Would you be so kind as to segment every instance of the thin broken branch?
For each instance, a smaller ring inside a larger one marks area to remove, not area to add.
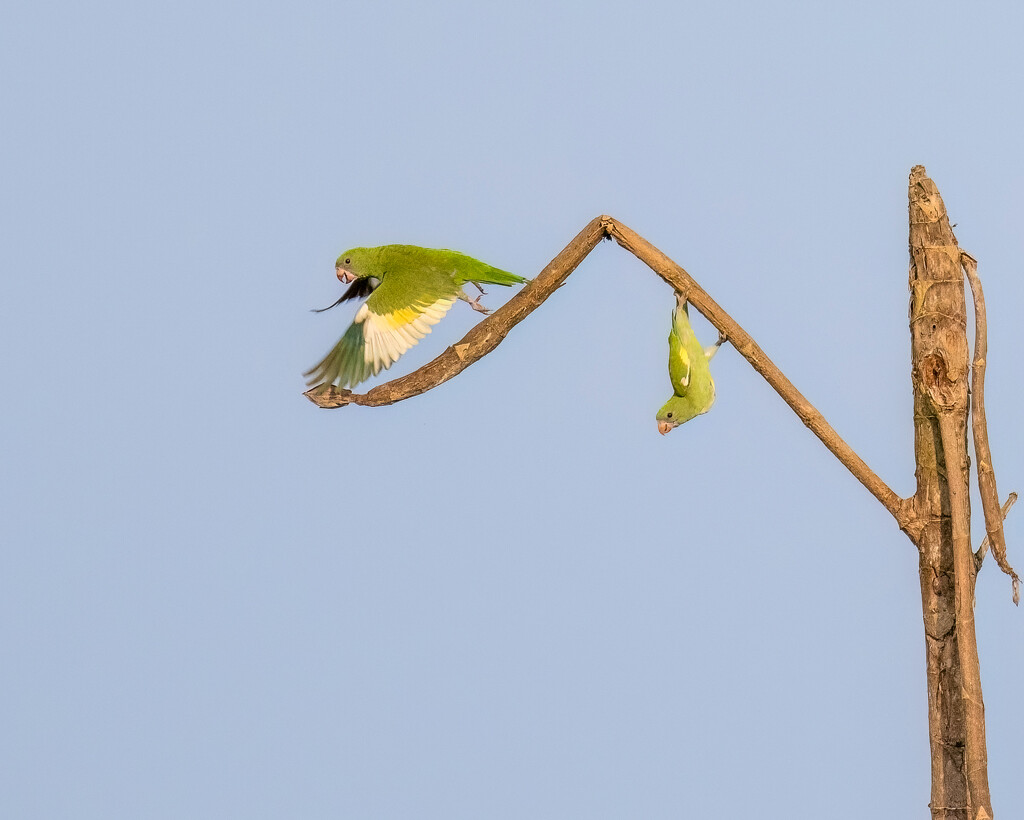
[[[989,536],[986,534],[975,554],[976,562],[979,569],[988,550],[990,545]],[[1017,500],[1018,496],[1016,492],[1011,492],[1002,506],[1001,510],[1001,514],[1004,520]]]
[[[684,269],[640,236],[610,216],[603,215],[592,220],[542,272],[507,303],[470,330],[463,339],[414,372],[376,387],[362,395],[330,385],[318,385],[304,394],[319,407],[332,408],[353,404],[368,406],[388,405],[422,393],[452,378],[498,346],[513,327],[524,319],[553,293],[603,238],[611,238],[635,255],[700,311],[774,389],[806,425],[839,460],[893,515],[903,530],[913,520],[912,508],[879,478],[784,375],[745,331],[700,287]]]
[[[987,320],[985,303],[981,281],[977,271],[977,261],[967,253],[961,251],[960,262],[969,282],[973,297],[976,333],[972,369],[971,394],[971,418],[979,489],[985,518],[987,538],[991,546],[993,556],[1001,570],[1012,579],[1014,604],[1019,605],[1020,579],[1008,561],[1003,524],[1004,515],[1001,513],[988,436],[984,394],[984,385],[987,355]]]

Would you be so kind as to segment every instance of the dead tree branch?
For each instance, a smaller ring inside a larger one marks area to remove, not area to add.
[[[800,392],[738,323],[708,295],[684,269],[639,235],[615,220],[609,218],[608,232],[621,245],[650,267],[653,271],[680,293],[722,334],[779,395],[801,420],[837,458],[883,505],[896,519],[901,529],[906,528],[911,518],[903,502],[839,435],[823,416]]]
[[[700,311],[771,386],[806,425],[839,460],[884,505],[904,530],[912,521],[912,511],[902,499],[878,477],[778,368],[738,323],[723,310],[693,279],[683,268],[626,226],[609,216],[599,216],[590,222],[540,274],[507,303],[470,330],[463,339],[414,372],[378,386],[361,395],[329,385],[318,385],[304,394],[319,407],[332,408],[353,404],[368,406],[388,405],[420,394],[452,378],[498,346],[516,324],[523,320],[552,294],[603,238],[611,238],[635,255]]]
[[[975,554],[976,563],[979,569],[988,550],[990,543],[987,533]],[[1001,514],[1004,520],[1013,506],[1016,502],[1018,497],[1016,492],[1011,492],[1001,508]]]
[[[987,359],[987,316],[981,280],[977,272],[977,260],[962,251],[960,261],[971,287],[974,308],[976,333],[972,369],[971,396],[971,415],[978,481],[986,525],[987,538],[990,544],[993,556],[1001,570],[1012,578],[1014,604],[1019,605],[1020,589],[1020,579],[1008,561],[1003,524],[1004,515],[1001,511],[988,436],[984,394],[984,384]]]

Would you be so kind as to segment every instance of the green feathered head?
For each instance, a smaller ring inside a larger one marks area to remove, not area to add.
[[[659,431],[662,435],[666,434],[676,427],[694,418],[702,412],[695,409],[693,403],[686,397],[672,396],[658,412],[656,417]]]
[[[341,254],[336,261],[336,273],[339,280],[346,284],[355,280],[373,275],[376,270],[375,266],[376,258],[375,249],[369,248],[353,248]]]

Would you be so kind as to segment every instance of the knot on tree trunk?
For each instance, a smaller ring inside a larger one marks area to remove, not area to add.
[[[936,411],[943,411],[952,409],[957,403],[959,392],[956,378],[951,377],[948,365],[945,357],[941,351],[935,351],[924,357],[920,362],[918,370],[918,378]]]

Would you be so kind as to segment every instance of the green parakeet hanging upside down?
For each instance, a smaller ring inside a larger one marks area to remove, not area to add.
[[[715,388],[708,363],[725,340],[721,335],[716,343],[706,349],[702,348],[693,330],[688,317],[688,304],[684,297],[677,293],[677,305],[672,314],[672,325],[669,337],[669,374],[674,394],[659,411],[657,415],[658,430],[663,435],[680,425],[709,410],[715,401]]]
[[[351,299],[366,298],[347,331],[322,361],[305,373],[309,384],[335,384],[353,387],[390,366],[429,332],[458,299],[465,301],[476,311],[490,313],[479,301],[479,295],[472,300],[462,291],[465,283],[473,283],[483,295],[482,284],[510,286],[527,282],[526,278],[494,267],[459,252],[406,245],[389,245],[373,248],[354,248],[340,255],[336,263],[336,274],[341,283],[351,285],[331,307]]]

